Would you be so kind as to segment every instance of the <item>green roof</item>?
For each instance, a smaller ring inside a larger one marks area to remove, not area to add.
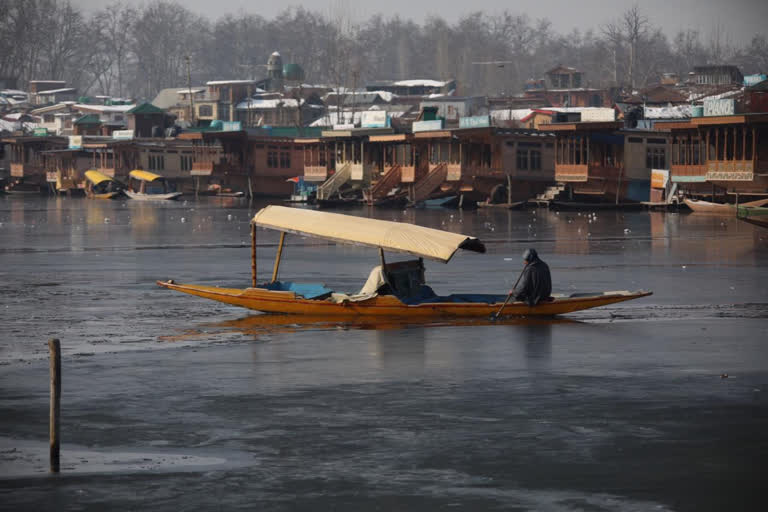
[[[149,103],[144,103],[131,109],[126,112],[128,114],[163,114],[164,110],[157,107]]]
[[[76,120],[74,124],[79,125],[87,125],[102,124],[98,116],[94,114],[88,114]]]

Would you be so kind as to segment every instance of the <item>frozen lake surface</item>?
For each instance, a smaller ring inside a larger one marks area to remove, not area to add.
[[[630,212],[537,212],[351,209],[348,213],[409,222],[476,235],[487,243],[488,254],[458,254],[448,266],[427,261],[427,279],[437,292],[507,292],[521,269],[520,254],[532,245],[551,266],[555,292],[650,289],[653,297],[550,320],[421,325],[279,325],[243,310],[157,288],[156,279],[237,287],[250,283],[248,219],[263,204],[234,199],[213,199],[152,205],[118,201],[0,197],[0,509],[110,509],[425,510],[696,510],[751,509],[758,498],[768,445],[768,278],[768,231],[727,218],[693,214]],[[357,291],[378,259],[377,251],[288,236],[281,273],[285,279],[323,282],[342,291]],[[63,346],[62,475],[46,476],[48,379],[46,339],[60,337]],[[278,234],[259,230],[259,270],[264,279],[270,271]]]

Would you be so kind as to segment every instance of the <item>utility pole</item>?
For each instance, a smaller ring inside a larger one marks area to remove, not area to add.
[[[187,72],[188,90],[189,94],[190,112],[189,118],[190,120],[190,125],[194,125],[194,117],[195,119],[194,111],[194,107],[193,96],[191,86],[191,73],[190,56],[186,54],[185,61],[186,59]]]
[[[352,125],[354,126],[355,121],[356,105],[357,83],[358,76],[359,72],[357,68],[355,68],[352,73],[353,79],[353,86],[352,95],[353,93],[352,102]]]

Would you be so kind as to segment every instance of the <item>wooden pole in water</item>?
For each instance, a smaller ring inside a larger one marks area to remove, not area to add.
[[[50,472],[54,473],[58,473],[60,469],[60,427],[59,423],[60,413],[61,383],[61,362],[60,343],[59,339],[51,339],[48,341],[50,360],[50,407],[49,426],[50,448]]]
[[[252,287],[257,287],[257,269],[256,246],[256,227],[255,223],[251,222],[251,259],[252,281]]]
[[[281,232],[279,244],[277,253],[274,265],[272,277],[272,281],[273,283],[277,280],[280,262],[284,244],[285,236],[285,232]]]

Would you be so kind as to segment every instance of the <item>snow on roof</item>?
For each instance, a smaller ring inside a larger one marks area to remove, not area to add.
[[[206,88],[197,87],[193,87],[190,92],[194,93],[205,92]],[[179,89],[178,88],[177,93],[182,94],[188,94],[190,91],[189,87],[184,89]]]
[[[273,109],[282,107],[285,108],[296,108],[299,104],[298,100],[291,98],[277,98],[273,99],[251,98],[238,103],[235,109]],[[304,103],[302,99],[302,104]]]
[[[4,90],[0,90],[0,95],[5,96],[27,96],[27,93],[24,91],[12,89],[2,89]]]
[[[644,107],[644,117],[647,119],[686,119],[692,117],[692,105],[673,105],[675,106],[655,107]]]
[[[226,85],[247,84],[251,84],[255,83],[255,80],[244,80],[241,79],[237,80],[227,80],[209,81],[205,84],[209,86],[222,85]]]
[[[529,116],[534,111],[531,109],[496,109],[490,111],[491,118],[496,121],[506,121],[521,120]]]
[[[745,88],[736,89],[716,94],[709,95],[708,93],[700,94],[698,95],[695,93],[691,95],[690,100],[698,102],[705,100],[725,99],[742,94]]]
[[[410,80],[404,80],[396,81],[392,83],[393,86],[414,87],[418,86],[429,87],[443,87],[448,83],[444,81],[431,80],[427,79],[412,79]]]
[[[278,51],[274,51],[271,55],[271,56],[275,56],[280,57],[280,53]]]
[[[76,89],[74,88],[62,88],[58,89],[54,89],[42,91],[39,91],[35,94],[40,95],[45,95],[61,93],[72,92],[76,91]]]
[[[67,81],[59,80],[30,80],[29,83],[56,83],[65,84],[66,82]]]
[[[2,119],[0,119],[0,132],[12,132],[18,130],[20,127],[20,123],[14,121],[10,121]]]
[[[110,112],[118,113],[122,112],[126,112],[137,106],[135,104],[123,105],[102,105],[80,104],[75,104],[74,108],[81,110],[88,110],[107,113]]]

